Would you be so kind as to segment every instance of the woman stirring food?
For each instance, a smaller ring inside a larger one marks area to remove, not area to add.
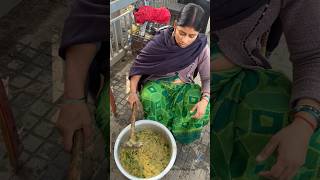
[[[135,60],[130,70],[130,92],[128,101],[131,106],[135,103],[140,103],[138,92],[139,92],[146,119],[154,120],[163,124],[171,130],[177,141],[184,143],[190,143],[199,138],[200,138],[202,129],[209,121],[210,72],[210,54],[206,36],[200,33],[204,11],[200,6],[190,3],[182,9],[178,18],[175,22],[173,28],[162,30],[145,46]],[[201,80],[201,87],[194,83],[194,78],[199,72]]]

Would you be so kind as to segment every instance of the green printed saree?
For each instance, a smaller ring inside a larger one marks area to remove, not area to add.
[[[215,72],[211,72],[211,97],[213,97],[211,104],[211,119],[212,121],[210,129],[211,153],[211,176],[215,179],[227,180],[232,179],[246,180],[263,179],[256,174],[263,170],[269,170],[275,162],[276,158],[274,155],[263,163],[257,164],[255,159],[270,139],[272,135],[276,133],[284,127],[288,125],[290,118],[289,100],[291,92],[291,82],[281,73],[270,70],[261,69],[257,70],[250,70],[237,67],[232,69]],[[307,154],[306,163],[300,170],[294,179],[301,180],[320,179],[319,169],[320,165],[320,133],[319,131],[312,136]],[[219,48],[213,47],[212,53],[217,53]]]

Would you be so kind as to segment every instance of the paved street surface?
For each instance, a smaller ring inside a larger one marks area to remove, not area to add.
[[[277,48],[273,53],[270,59],[273,69],[274,69],[281,72],[287,76],[291,81],[292,79],[292,65],[290,61],[289,60],[289,55],[287,45],[286,45],[284,36],[283,36]]]

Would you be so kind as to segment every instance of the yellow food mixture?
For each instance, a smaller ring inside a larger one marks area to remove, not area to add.
[[[138,177],[145,178],[153,177],[161,173],[165,169],[168,164],[170,160],[171,155],[169,143],[168,144],[167,140],[158,133],[147,129],[142,130],[136,133],[137,140],[143,144],[140,148],[131,148],[122,146],[120,150],[120,160],[121,164],[127,172],[128,171],[131,175]]]

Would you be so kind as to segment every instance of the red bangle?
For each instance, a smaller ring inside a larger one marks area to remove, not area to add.
[[[302,120],[303,120],[308,124],[310,125],[313,131],[317,128],[316,127],[314,124],[304,117],[300,115],[297,114],[293,117],[297,117]]]

